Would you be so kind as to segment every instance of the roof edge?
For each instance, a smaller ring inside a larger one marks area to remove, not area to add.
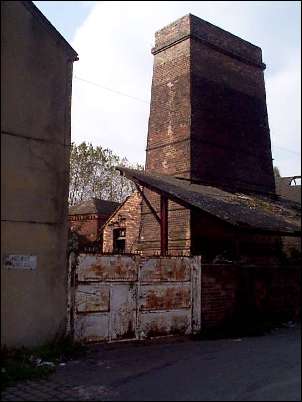
[[[72,47],[69,43],[62,35],[47,18],[32,1],[21,1],[21,2],[30,13],[37,18],[44,27],[49,31],[52,36],[61,42],[71,56],[72,57],[72,61],[76,61],[79,60],[78,55],[78,54]]]

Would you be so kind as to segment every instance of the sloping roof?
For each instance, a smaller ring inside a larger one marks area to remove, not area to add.
[[[297,184],[293,185],[291,184],[292,182],[296,183],[296,179],[301,179],[301,176],[291,176],[287,177],[277,177],[275,178],[276,188],[276,193],[283,197],[301,203],[301,185]]]
[[[69,215],[95,214],[99,213],[100,214],[104,214],[109,215],[113,213],[120,205],[120,203],[105,200],[94,198],[91,199],[70,207],[69,210]]]
[[[246,194],[235,192],[229,192],[215,187],[198,184],[193,184],[186,180],[181,179],[156,173],[147,173],[122,167],[116,168],[128,178],[133,181],[152,190],[165,195],[171,199],[188,208],[197,208],[218,218],[234,226],[253,230],[279,233],[281,234],[298,235],[301,231],[301,205],[295,202],[276,196],[276,199],[266,196],[252,194]]]
[[[50,22],[40,10],[35,5],[32,1],[21,1],[21,2],[26,8],[48,31],[51,35],[63,45],[74,61],[78,60],[78,55],[77,53],[60,33]]]

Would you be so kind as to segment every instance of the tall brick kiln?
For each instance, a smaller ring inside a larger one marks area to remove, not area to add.
[[[150,116],[147,145],[146,172],[158,172],[192,180],[197,183],[212,185],[225,188],[271,192],[275,191],[263,72],[265,67],[262,62],[261,49],[241,39],[194,16],[189,14],[155,33],[155,46],[152,50],[154,62]],[[169,208],[170,228],[169,235],[172,248],[190,249],[192,228],[191,221],[192,211],[170,202]],[[151,248],[158,230],[152,227],[158,224],[145,206],[143,211],[142,234],[145,248]],[[148,197],[154,202],[158,195],[148,192]]]
[[[137,247],[146,254],[161,253],[210,254],[211,258],[227,249],[233,253],[256,255],[275,254],[280,244],[278,235],[283,233],[296,236],[299,230],[296,224],[297,209],[277,202],[273,169],[264,80],[264,66],[260,48],[195,16],[189,14],[155,33],[154,62],[150,113],[147,144],[145,174],[121,168],[121,172],[143,188],[143,196],[140,233]],[[292,226],[287,223],[286,217],[290,217]]]

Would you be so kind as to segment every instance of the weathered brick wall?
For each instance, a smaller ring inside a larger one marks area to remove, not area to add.
[[[120,228],[126,228],[126,246],[125,253],[131,253],[137,251],[137,246],[139,235],[140,226],[141,206],[141,198],[138,192],[134,192],[131,196],[129,196],[123,204],[114,214],[106,224],[103,229],[103,253],[113,253],[113,229]]]
[[[206,23],[192,16],[191,65],[191,105],[192,109],[191,140],[192,160],[191,158],[192,177],[214,185],[223,185],[236,186],[242,189],[250,188],[261,191],[274,191],[274,181],[264,79],[262,63],[261,49],[216,27]]]
[[[194,210],[192,213],[191,223],[192,239],[192,246],[191,250],[193,255],[202,255],[204,263],[212,263],[214,259],[224,254],[228,260],[257,265],[264,264],[272,265],[280,263],[282,248],[280,237],[269,234],[259,234],[245,233],[241,230],[201,211]]]
[[[190,170],[190,117],[191,113],[190,100],[190,49],[189,39],[178,44],[155,55],[154,60],[150,113],[147,144],[146,167],[146,171],[154,171],[166,174],[177,175],[187,177]]]
[[[191,244],[190,231],[190,219],[191,211],[174,202],[170,201],[168,203],[168,253],[173,256],[182,255],[190,255]],[[142,206],[141,237],[140,235],[139,249],[146,255],[155,255],[160,253],[160,225],[144,201],[143,200]],[[146,189],[144,191],[146,196],[159,216],[160,214],[160,196]]]
[[[238,271],[235,266],[213,265],[202,265],[201,280],[201,315],[202,329],[206,329],[214,327],[219,327],[223,325],[234,316],[236,307],[236,296],[238,287],[239,279],[237,275]]]
[[[191,169],[190,162],[190,121],[191,117],[190,94],[190,40],[188,39],[158,53],[158,49],[170,38],[175,41],[175,36],[189,29],[188,20],[184,19],[182,23],[178,23],[156,33],[156,42],[153,51],[155,55],[154,61],[150,115],[147,145],[146,168],[147,173],[153,171],[170,175],[189,178]],[[168,207],[168,240],[169,254],[174,255],[190,253],[190,211],[170,201]],[[144,201],[142,207],[142,226],[140,244],[140,249],[147,254],[156,254],[160,252],[160,226]],[[160,199],[158,195],[145,189],[145,194],[159,215]]]
[[[284,236],[281,238],[282,244],[282,248],[287,257],[292,258],[297,258],[300,254],[300,259],[301,257],[301,237],[292,237]]]
[[[288,177],[277,177],[275,178],[276,184],[276,193],[280,195],[285,198],[289,199],[293,201],[298,202],[301,204],[301,185],[297,184],[295,184],[294,176],[290,176]]]
[[[275,189],[268,121],[261,49],[225,31],[189,14],[155,33],[154,61],[146,161],[146,170],[191,179],[218,186],[224,186],[274,192]],[[195,237],[191,230],[192,213],[179,205],[176,209],[173,203],[169,203],[169,249],[174,252],[189,252],[191,248],[191,239]],[[142,236],[140,242],[141,249],[153,253],[159,251],[159,225],[143,201],[142,210]],[[159,196],[145,190],[153,206],[159,211]]]
[[[87,242],[91,241],[95,241],[97,236],[98,224],[97,215],[79,215],[75,216],[69,217],[69,222],[70,228],[81,236],[83,236],[87,241]]]
[[[258,319],[277,320],[296,320],[300,318],[301,306],[300,307],[301,287],[301,268],[297,266],[260,266],[256,267],[240,265],[229,265],[202,265],[201,294],[201,299],[202,329],[221,328],[232,325],[237,325],[246,320]]]
[[[100,236],[101,235],[100,231],[101,227],[106,221],[110,216],[107,214],[86,214],[82,215],[69,215],[69,226],[71,230],[77,233],[79,241],[79,246],[81,250],[85,247],[94,246],[101,241]],[[99,251],[101,250],[101,246],[99,243],[98,246]]]

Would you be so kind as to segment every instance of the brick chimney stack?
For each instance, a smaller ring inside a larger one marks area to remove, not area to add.
[[[190,179],[198,183],[230,188],[238,191],[275,192],[275,185],[273,172],[270,137],[267,112],[262,56],[260,48],[193,15],[189,14],[155,33],[155,46],[152,50],[154,63],[146,161],[146,171],[153,171]]]

